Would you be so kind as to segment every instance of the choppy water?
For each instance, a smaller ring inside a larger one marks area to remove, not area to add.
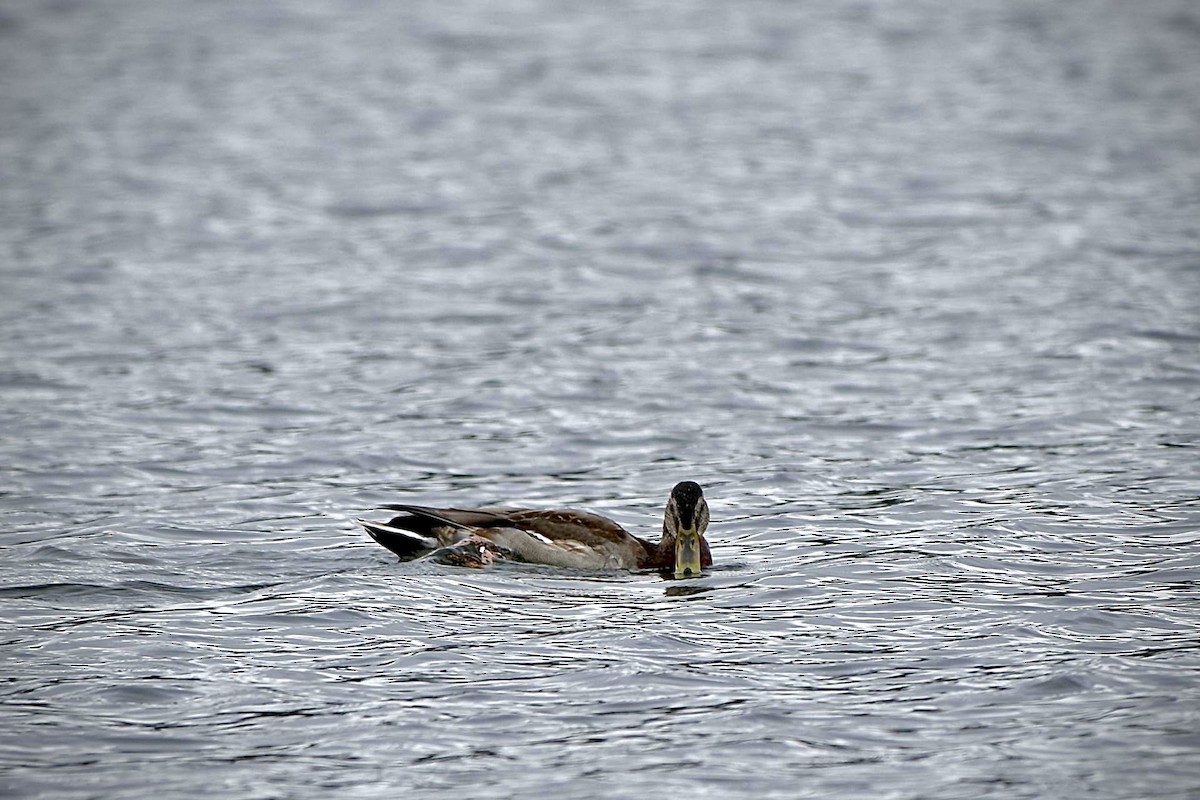
[[[0,660],[0,795],[16,797],[449,797],[1194,798],[1200,795],[1200,314],[1200,13],[1191,2],[795,2],[262,4],[56,2],[0,3]],[[515,567],[476,571],[395,562],[348,523],[380,502],[564,504],[606,512],[633,529],[653,531],[670,485],[685,478],[703,483],[713,510],[714,572],[693,582]]]

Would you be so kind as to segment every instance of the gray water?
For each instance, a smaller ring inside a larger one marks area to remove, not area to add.
[[[711,797],[716,798],[1197,798],[1200,788],[1200,8],[1187,0],[1087,2],[601,2],[209,3],[0,1],[0,795],[35,798]],[[652,536],[671,485],[687,478],[703,483],[712,509],[713,572],[691,581],[508,565],[484,571],[396,561],[350,524],[382,502],[587,507]]]

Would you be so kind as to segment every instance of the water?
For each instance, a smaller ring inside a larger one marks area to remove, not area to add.
[[[1186,0],[1130,3],[611,3],[193,4],[56,2],[0,4],[0,443],[1,795],[16,797],[569,797],[1192,798],[1200,796],[1200,459],[1200,13]],[[686,478],[706,486],[716,569],[698,581],[508,566],[484,572],[396,562],[349,523],[381,502],[584,506],[651,533],[671,485]]]

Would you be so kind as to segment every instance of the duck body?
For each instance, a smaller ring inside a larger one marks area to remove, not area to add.
[[[375,541],[404,560],[430,555],[443,562],[471,566],[487,566],[501,559],[580,569],[650,569],[686,571],[679,569],[679,550],[688,549],[689,576],[712,564],[711,551],[702,533],[709,517],[699,485],[686,481],[675,487],[664,516],[663,538],[655,543],[633,535],[609,518],[585,511],[494,508],[462,509],[389,504],[382,508],[401,513],[386,521],[355,520]],[[692,543],[684,548],[684,539]]]

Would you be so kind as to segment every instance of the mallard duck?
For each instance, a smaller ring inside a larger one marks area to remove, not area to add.
[[[385,505],[380,508],[404,513],[387,521],[355,520],[375,541],[405,560],[431,554],[448,563],[470,566],[484,566],[505,559],[569,568],[592,569],[655,569],[672,572],[676,578],[696,576],[712,564],[710,548],[704,537],[710,514],[700,485],[686,480],[675,485],[665,507],[662,537],[657,544],[634,536],[608,518],[584,511],[488,508],[472,509],[436,508],[399,504]]]

